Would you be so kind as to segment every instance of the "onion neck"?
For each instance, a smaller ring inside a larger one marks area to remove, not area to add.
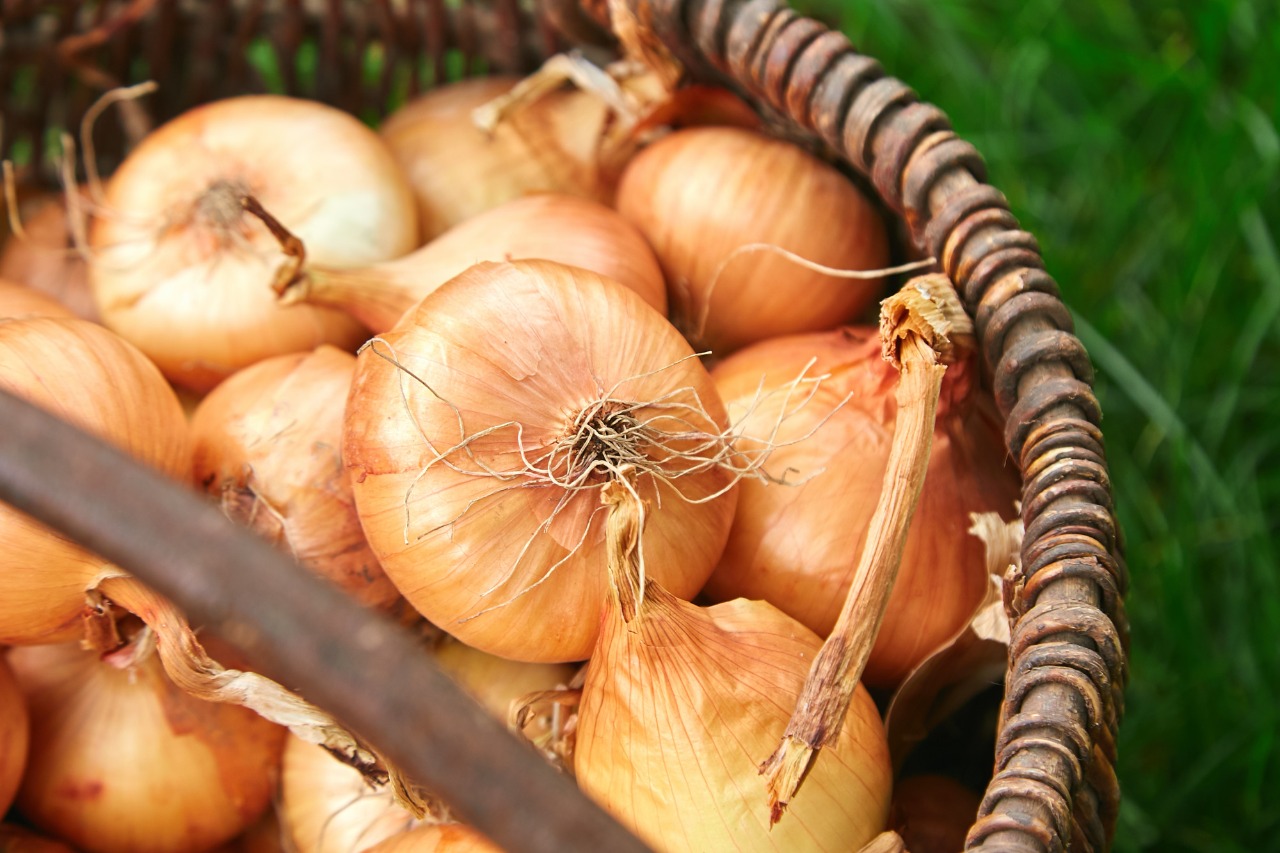
[[[393,261],[355,268],[339,268],[321,265],[308,265],[286,281],[278,282],[275,288],[281,306],[302,303],[340,308],[377,334],[390,330],[405,312],[411,308],[425,295],[417,277],[409,275],[409,267]]]
[[[615,604],[624,623],[631,623],[641,611],[650,582],[645,576],[641,551],[641,537],[644,521],[644,506],[635,489],[633,477],[624,474],[625,478],[610,482],[602,492],[602,502],[608,507],[606,522],[606,547],[609,578]]]

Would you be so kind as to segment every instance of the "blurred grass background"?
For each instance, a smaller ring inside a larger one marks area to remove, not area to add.
[[[1024,227],[1036,234],[1096,366],[1112,475],[1131,574],[1131,679],[1118,768],[1124,794],[1116,851],[1280,851],[1280,589],[1275,538],[1280,522],[1280,343],[1280,17],[1276,0],[1089,2],[1054,0],[801,0],[800,8],[841,25],[855,43],[949,114],[958,131],[978,146]]]

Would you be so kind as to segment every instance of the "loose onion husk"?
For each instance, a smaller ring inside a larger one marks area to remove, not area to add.
[[[192,420],[193,480],[219,500],[225,514],[259,533],[365,605],[386,608],[400,596],[368,547],[356,511],[348,475],[341,458],[343,411],[354,371],[355,357],[329,345],[311,352],[283,355],[249,366],[219,385],[199,405]]]
[[[443,825],[419,827],[387,839],[368,849],[363,853],[502,853],[501,849],[474,830],[460,824],[447,824]]]
[[[638,293],[663,315],[667,309],[666,289],[662,272],[650,248],[636,228],[611,209],[588,199],[558,194],[538,194],[510,201],[458,224],[422,248],[399,259],[360,269],[328,268],[310,265],[284,287],[281,298],[287,305],[297,301],[333,306],[347,311],[376,334],[391,329],[404,313],[436,288],[478,262],[530,259],[543,259],[591,270],[616,280]]]
[[[639,536],[638,513],[624,505],[610,510],[610,570],[616,597],[606,608],[603,628],[588,668],[579,710],[575,773],[584,790],[657,851],[845,851],[858,849],[885,828],[891,784],[888,750],[877,710],[866,691],[859,687],[836,742],[812,769],[805,788],[776,826],[759,766],[780,739],[820,640],[803,626],[765,602],[738,600],[704,609],[672,597],[656,583],[639,579],[633,551]]]
[[[390,333],[372,340],[361,353],[347,413],[344,458],[352,471],[357,504],[370,544],[400,591],[426,618],[470,645],[518,660],[563,661],[584,659],[591,651],[607,586],[597,492],[623,462],[644,470],[638,485],[645,498],[672,503],[672,511],[655,514],[645,536],[656,574],[676,596],[695,595],[720,553],[736,495],[722,409],[707,374],[676,330],[632,292],[591,272],[539,261],[478,265],[431,294]],[[590,430],[622,436],[597,443]]]
[[[963,848],[970,827],[976,819],[981,800],[977,794],[958,782],[945,776],[928,774],[902,779],[895,785],[891,822],[903,838],[910,853],[952,853]]]
[[[767,249],[782,249],[810,262],[844,270],[875,270],[884,267],[889,257],[885,227],[877,211],[846,177],[793,144],[739,128],[698,128],[675,132],[636,155],[622,176],[617,193],[617,209],[640,229],[655,250],[667,277],[674,321],[698,348],[723,356],[747,344],[780,335],[830,328],[852,319],[878,297],[879,279],[852,281],[831,277]]]
[[[361,266],[402,255],[417,246],[416,212],[403,174],[381,140],[352,116],[318,103],[275,96],[245,96],[212,103],[186,112],[149,135],[129,156],[108,182],[104,208],[93,222],[91,279],[104,322],[140,347],[173,381],[203,392],[239,368],[274,355],[311,349],[323,343],[352,347],[364,337],[359,325],[340,311],[312,306],[279,307],[268,288],[281,261],[276,238],[241,206],[249,195],[308,244],[313,261],[336,266]]]
[[[13,801],[26,764],[30,730],[29,719],[24,700],[13,674],[4,657],[0,654],[0,816],[4,815]]]
[[[31,318],[0,321],[0,386],[119,447],[136,458],[183,482],[189,476],[190,448],[185,418],[172,389],[149,361],[132,346],[104,328],[81,320]],[[81,635],[81,616],[87,611],[85,593],[109,569],[105,561],[6,504],[0,504],[0,571],[5,591],[0,598],[0,643],[23,644],[71,640]]]
[[[794,336],[754,345],[717,365],[712,374],[737,426],[747,436],[768,436],[778,419],[773,407],[787,404],[779,394],[757,403],[758,396],[789,381],[807,366],[817,390],[782,427],[781,442],[813,431],[812,437],[773,450],[768,466],[795,469],[796,486],[745,483],[728,546],[706,589],[714,601],[743,597],[766,599],[825,637],[831,630],[845,598],[879,492],[895,419],[896,371],[881,358],[881,343],[874,328],[848,327],[837,331]],[[1019,490],[1016,471],[1005,463],[995,412],[972,389],[976,367],[971,357],[947,370],[924,488],[907,541],[900,572],[863,678],[870,685],[894,686],[933,650],[967,622],[988,586],[982,543],[967,534],[970,512],[1008,511]],[[750,421],[740,422],[751,406]]]
[[[19,810],[36,825],[90,853],[197,853],[213,848],[235,836],[258,817],[271,801],[284,731],[243,708],[200,701],[183,693],[165,677],[154,654],[147,653],[145,634],[104,661],[72,644],[12,649],[9,657],[33,716],[29,765],[17,798]]]
[[[65,199],[61,194],[42,193],[22,203],[21,234],[13,234],[0,249],[0,278],[17,282],[65,306],[71,314],[93,322],[100,322],[100,315],[88,277],[88,266],[75,245]]]
[[[515,78],[498,76],[465,81],[439,87],[404,106],[384,122],[379,131],[403,167],[416,194],[423,241],[431,239],[476,214],[532,192],[557,192],[608,202],[613,190],[602,177],[596,161],[596,147],[608,118],[605,103],[585,92],[558,91],[511,115],[488,134],[473,125],[472,111],[506,92],[517,82]]]

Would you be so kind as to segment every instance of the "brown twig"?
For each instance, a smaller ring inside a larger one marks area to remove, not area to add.
[[[909,526],[921,493],[929,459],[937,407],[945,365],[954,355],[953,336],[970,334],[970,325],[946,276],[928,275],[910,280],[899,293],[882,302],[881,333],[885,358],[900,371],[895,428],[882,490],[844,607],[833,631],[815,659],[779,748],[761,765],[760,772],[767,776],[772,822],[777,822],[798,790],[820,749],[837,737],[874,642],[899,570]]]
[[[247,212],[259,218],[280,244],[281,251],[288,259],[277,272],[272,287],[277,296],[283,296],[288,290],[305,277],[304,267],[306,259],[306,251],[304,242],[275,217],[252,195],[244,195],[240,201],[241,207]]]

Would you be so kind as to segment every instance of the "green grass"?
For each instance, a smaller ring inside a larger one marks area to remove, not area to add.
[[[1280,26],[1273,2],[1119,2],[903,0],[812,0],[802,6],[842,25],[856,44],[949,113],[958,131],[978,146],[1023,225],[1036,234],[1097,368],[1109,458],[1131,573],[1131,677],[1119,768],[1124,798],[1115,848],[1120,851],[1232,851],[1280,849],[1280,572],[1275,545],[1280,501],[1280,303]]]

